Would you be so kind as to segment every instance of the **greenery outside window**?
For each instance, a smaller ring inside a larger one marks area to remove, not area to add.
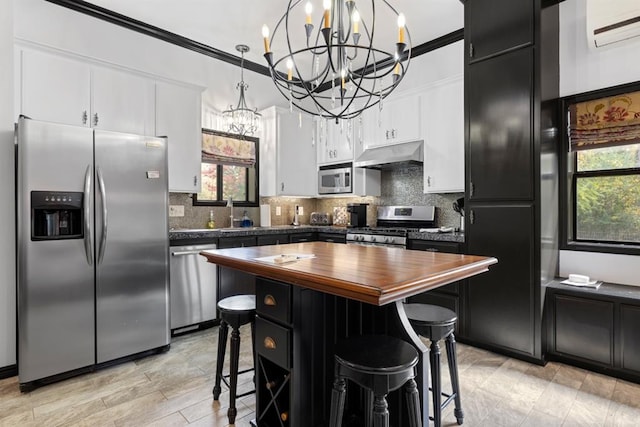
[[[194,205],[217,206],[225,206],[228,200],[232,198],[234,206],[258,206],[258,138],[237,135],[206,129],[202,129],[201,192],[194,195],[193,201]]]
[[[624,93],[569,104],[569,129],[570,133],[569,176],[570,193],[568,211],[570,218],[567,239],[569,243],[577,244],[603,246],[625,245],[640,246],[640,91]]]

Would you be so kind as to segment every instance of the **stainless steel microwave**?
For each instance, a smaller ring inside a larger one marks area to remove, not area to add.
[[[329,194],[352,193],[352,189],[353,181],[352,183],[353,172],[351,166],[340,165],[339,167],[325,166],[318,171],[318,194]]]

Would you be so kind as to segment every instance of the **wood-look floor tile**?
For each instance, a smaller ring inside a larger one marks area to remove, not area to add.
[[[545,389],[541,396],[535,404],[533,409],[540,412],[544,412],[548,414],[554,415],[563,419],[570,410],[577,394],[577,390],[557,383],[551,382]]]
[[[0,412],[0,427],[10,427],[26,425],[34,420],[33,413],[32,409],[28,408],[21,409],[15,409],[8,411],[4,411]]]
[[[558,427],[562,426],[563,418],[550,414],[534,410],[532,410],[527,416],[524,421],[520,425],[520,427]]]
[[[125,417],[141,416],[139,417],[144,420],[144,415],[155,408],[167,399],[158,391],[156,391],[121,403],[98,412],[93,413],[77,423],[73,426],[86,426],[103,425],[108,422],[113,425],[115,420]]]
[[[615,386],[611,399],[617,403],[619,403],[633,407],[640,408],[640,387],[636,384],[618,379]]]
[[[592,394],[583,392],[578,392],[577,396],[570,410],[565,418],[563,426],[577,426],[592,427],[604,425],[607,416],[610,403],[609,400]]]
[[[90,415],[105,409],[105,405],[100,398],[94,400],[67,407],[61,407],[56,410],[44,413],[38,412],[38,408],[34,408],[34,421],[43,425],[51,426],[66,425],[79,421]]]
[[[178,412],[176,412],[160,419],[151,421],[151,422],[144,424],[145,426],[162,427],[179,427],[183,426],[188,425],[188,421]]]

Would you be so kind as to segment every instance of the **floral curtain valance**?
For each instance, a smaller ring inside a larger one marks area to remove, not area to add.
[[[577,103],[570,106],[570,138],[572,150],[580,150],[609,147],[610,146],[640,143],[640,91]]]
[[[242,139],[237,139],[232,136],[212,131],[203,130],[202,135],[202,161],[208,163],[212,163],[248,167],[253,167],[256,162],[256,145],[254,141]]]

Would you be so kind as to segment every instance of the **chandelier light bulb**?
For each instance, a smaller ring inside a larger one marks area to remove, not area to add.
[[[293,66],[294,65],[292,60],[289,58],[286,62],[286,66],[288,70],[288,80],[290,81],[292,80]]]
[[[356,10],[355,9],[352,15],[353,27],[353,33],[359,33],[360,13]]]
[[[323,28],[330,28],[330,18],[331,0],[323,0],[324,14],[324,23]]]
[[[400,13],[397,19],[397,23],[399,31],[399,38],[398,42],[400,43],[404,43],[405,41],[405,37],[404,32],[406,23],[406,19],[404,15],[405,14]]]
[[[264,43],[264,47],[265,53],[269,53],[270,52],[269,45],[269,29],[267,25],[265,23],[262,28],[262,34]]]
[[[311,13],[312,15],[313,8],[312,3],[309,1],[308,1],[305,6],[306,20],[306,24],[312,24]]]

